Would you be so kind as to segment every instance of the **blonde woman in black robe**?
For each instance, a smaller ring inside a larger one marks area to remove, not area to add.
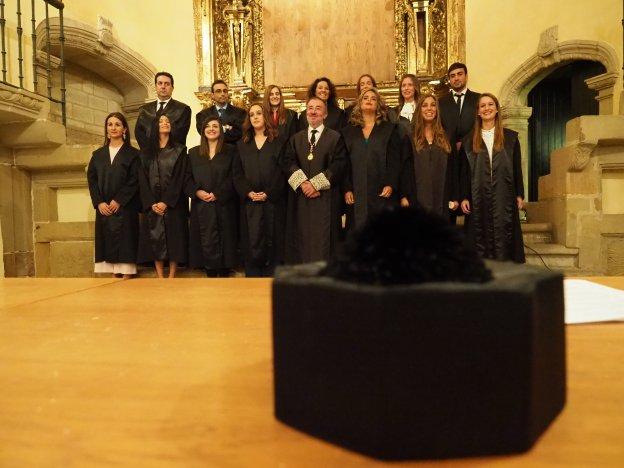
[[[348,222],[350,227],[360,227],[371,214],[384,208],[398,204],[398,188],[401,163],[401,140],[397,125],[388,121],[383,100],[376,89],[372,88],[362,93],[359,97],[350,119],[350,125],[343,128],[342,133],[349,157],[350,169],[343,185],[345,203],[353,206],[353,220]]]

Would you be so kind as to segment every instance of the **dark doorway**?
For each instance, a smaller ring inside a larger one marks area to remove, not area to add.
[[[538,200],[538,178],[550,172],[550,153],[555,149],[563,146],[565,139],[565,126],[567,121],[582,115],[598,115],[598,103],[595,99],[596,91],[590,90],[583,80],[606,72],[605,68],[601,63],[590,61],[576,61],[558,68],[537,84],[530,92],[528,96],[528,105],[534,109],[529,120],[529,141],[531,158],[529,162],[529,200],[534,201]]]

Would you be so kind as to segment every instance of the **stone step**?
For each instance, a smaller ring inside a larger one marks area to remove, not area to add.
[[[521,227],[522,229],[524,242],[532,244],[535,243],[552,243],[552,225],[549,223],[521,223]]]
[[[559,244],[547,243],[533,243],[525,242],[525,252],[527,264],[544,266],[544,262],[549,268],[564,269],[573,268],[577,267],[579,248],[569,248]]]

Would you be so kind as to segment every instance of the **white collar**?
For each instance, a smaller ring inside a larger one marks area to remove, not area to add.
[[[171,101],[172,97],[168,98],[167,100],[163,100],[157,99],[157,105],[158,105],[162,102],[166,103],[165,104],[165,106]]]

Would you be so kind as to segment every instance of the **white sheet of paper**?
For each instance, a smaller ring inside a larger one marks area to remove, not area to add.
[[[585,280],[575,279],[564,279],[565,317],[565,323],[570,324],[603,322],[624,321],[624,290],[619,290]]]

